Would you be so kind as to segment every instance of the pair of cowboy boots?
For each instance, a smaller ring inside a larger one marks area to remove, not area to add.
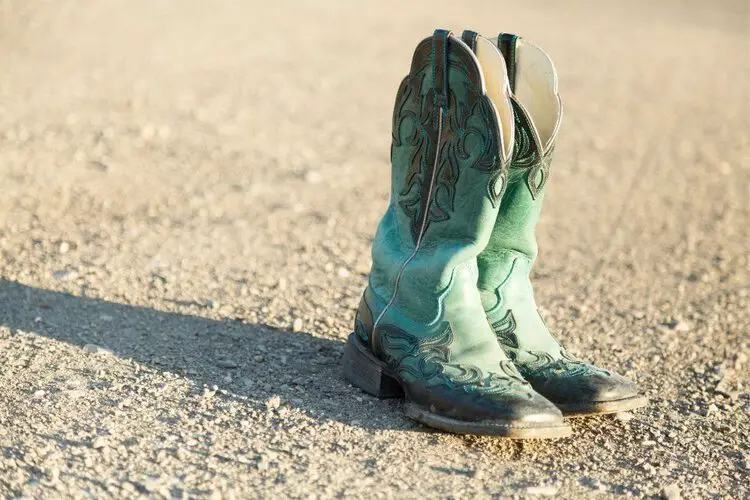
[[[565,437],[572,431],[562,415],[588,415],[628,410],[647,404],[635,385],[623,377],[570,356],[551,335],[537,311],[529,274],[537,252],[535,233],[562,111],[554,66],[544,51],[514,35],[502,34],[494,41],[468,31],[459,38],[439,29],[415,48],[410,71],[398,89],[393,116],[390,204],[379,225],[372,247],[373,262],[368,284],[356,313],[355,328],[344,349],[344,372],[349,382],[378,397],[406,397],[405,414],[426,425],[452,432],[524,438]]]

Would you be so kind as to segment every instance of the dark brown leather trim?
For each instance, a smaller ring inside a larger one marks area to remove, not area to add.
[[[433,75],[435,92],[434,96],[435,100],[435,107],[448,108],[448,39],[451,34],[448,30],[437,29],[434,33],[433,38]]]
[[[449,151],[440,151],[452,137],[461,145],[461,139],[454,135],[455,129],[467,116],[455,109],[459,104],[467,106],[463,113],[485,112],[492,107],[489,99],[479,91],[483,87],[481,71],[471,50],[448,32],[439,30],[437,34],[422,41],[415,50],[411,66],[411,71],[400,87],[394,108],[393,125],[393,147],[406,143],[413,150],[402,161],[407,162],[403,187],[399,193],[399,205],[409,219],[414,244],[419,242],[432,221],[449,220],[455,200],[455,183],[459,173]],[[482,171],[499,170],[500,165],[496,165],[496,140],[492,140],[482,157],[471,167]],[[458,92],[463,102],[457,103],[457,95],[449,87],[452,77],[459,74],[468,79],[465,90],[462,83],[462,91],[469,90],[468,95]],[[400,126],[408,118],[422,124],[408,137],[402,136]],[[450,199],[443,200],[446,207],[439,206],[434,195],[437,189],[436,183],[442,183]],[[490,113],[487,119],[496,121],[496,114]],[[474,107],[477,102],[481,103],[479,111]]]
[[[357,310],[355,315],[354,330],[355,334],[359,336],[360,340],[367,341],[372,348],[372,332],[374,324],[374,319],[366,297],[367,295],[367,288],[362,296]]]
[[[451,32],[447,30],[436,29],[433,36],[433,49],[432,58],[434,91],[433,128],[430,132],[431,138],[427,156],[430,160],[426,178],[422,185],[420,201],[421,205],[420,214],[427,214],[432,200],[431,195],[436,176],[441,147],[445,139],[441,131],[443,120],[448,114],[449,97],[448,78],[448,48]],[[429,218],[426,216],[420,224],[416,240],[424,233]]]
[[[472,51],[472,52],[476,53],[476,45],[478,33],[470,30],[463,31],[461,39]]]
[[[515,134],[513,160],[511,164],[511,168],[518,169],[530,169],[542,159],[543,153],[543,149],[536,136],[533,131],[533,127],[531,118],[526,110],[520,102],[515,96],[511,96],[511,103],[515,118]]]
[[[374,356],[378,359],[383,360],[383,355],[381,339],[381,330],[380,326],[376,326],[373,330],[371,336],[370,343],[370,347]]]
[[[516,44],[519,37],[517,35],[508,33],[499,33],[497,40],[498,48],[499,48],[505,60],[507,70],[510,84],[511,91],[515,93],[516,77]]]

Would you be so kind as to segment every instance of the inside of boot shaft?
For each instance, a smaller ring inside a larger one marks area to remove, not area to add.
[[[556,70],[549,56],[539,47],[519,38],[516,44],[516,78],[514,94],[528,112],[538,132],[541,145],[547,150],[557,130],[561,116],[561,105],[558,95],[558,87]]]
[[[509,98],[510,86],[504,59],[493,42],[480,36],[476,40],[475,54],[479,62],[485,81],[487,95],[493,103],[498,114],[498,122],[501,128],[500,133],[502,141],[501,146],[506,159],[512,154],[514,128],[513,113]]]

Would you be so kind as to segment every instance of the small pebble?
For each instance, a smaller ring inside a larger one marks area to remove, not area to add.
[[[318,172],[314,170],[310,170],[305,173],[305,181],[311,184],[317,184],[321,182],[322,180],[322,175]]]
[[[234,369],[238,368],[238,364],[235,361],[227,359],[221,359],[216,362],[216,365],[221,368],[228,369]]]
[[[681,500],[681,491],[678,485],[674,484],[667,485],[669,486],[664,487],[662,493],[663,497],[667,500]]]
[[[112,354],[112,351],[96,345],[94,344],[86,344],[83,348],[85,352],[92,354]]]
[[[623,422],[627,422],[631,421],[634,417],[635,416],[631,413],[627,412],[619,412],[615,414],[614,418],[619,421]]]
[[[60,470],[59,469],[54,467],[50,467],[45,470],[45,474],[47,475],[48,479],[52,484],[56,484],[58,482],[60,474]]]
[[[708,407],[705,413],[705,418],[709,418],[718,413],[719,413],[719,409],[716,404],[711,403]]]
[[[91,445],[93,449],[102,449],[108,446],[108,442],[106,438],[101,436],[99,437],[95,438]]]
[[[272,397],[266,402],[266,408],[270,411],[274,410],[279,408],[281,404],[281,400],[280,396],[277,395]]]
[[[554,496],[558,493],[558,488],[554,486],[535,486],[533,487],[528,487],[526,491],[528,495],[543,496]]]
[[[734,365],[735,365],[735,369],[739,369],[740,368],[748,361],[748,357],[746,353],[742,352],[740,352],[736,355]]]
[[[593,489],[600,490],[606,489],[604,486],[599,479],[590,477],[582,477],[580,480],[581,483]]]
[[[303,322],[301,318],[295,318],[293,321],[292,325],[292,329],[294,332],[298,332],[302,330],[303,326]]]
[[[53,278],[56,280],[60,281],[64,281],[74,276],[74,272],[67,270],[61,270],[53,273]]]
[[[141,133],[141,137],[145,139],[150,139],[154,136],[156,131],[156,127],[152,124],[147,124],[142,128]]]
[[[676,320],[673,322],[669,324],[671,325],[669,325],[671,329],[677,332],[687,332],[691,330],[691,327],[689,323],[680,320]]]

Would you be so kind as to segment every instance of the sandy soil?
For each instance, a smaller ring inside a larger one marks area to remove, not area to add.
[[[681,496],[688,498],[748,498],[750,465],[750,235],[750,5],[746,1],[490,2],[349,2],[134,0],[0,0],[0,496],[36,498],[85,497],[399,497],[403,498]],[[380,402],[345,383],[339,370],[342,346],[368,272],[370,238],[387,201],[391,108],[398,82],[406,73],[414,44],[438,26],[484,32],[516,31],[544,46],[557,62],[566,112],[539,233],[541,254],[535,274],[538,300],[548,321],[572,351],[639,380],[653,402],[647,409],[615,417],[573,420],[574,437],[554,442],[517,442],[435,433],[403,417],[400,402]]]

